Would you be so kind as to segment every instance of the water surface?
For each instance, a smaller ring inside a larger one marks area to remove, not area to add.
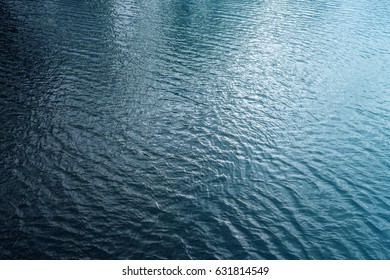
[[[387,0],[332,0],[328,1],[292,0],[144,0],[84,0],[4,0],[0,5],[0,259],[390,259],[390,6]]]

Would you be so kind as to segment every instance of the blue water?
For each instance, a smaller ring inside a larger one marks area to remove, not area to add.
[[[104,0],[1,0],[0,8],[0,259],[390,259],[390,5],[388,0]]]

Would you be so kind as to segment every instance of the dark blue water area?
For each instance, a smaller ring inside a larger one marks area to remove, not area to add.
[[[390,259],[390,6],[388,0],[144,0],[33,0],[0,0],[0,259]]]

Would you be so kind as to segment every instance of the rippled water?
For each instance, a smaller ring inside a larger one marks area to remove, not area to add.
[[[144,0],[45,0],[3,0],[0,4],[0,257],[4,259],[305,259],[390,259],[390,6],[388,0]]]

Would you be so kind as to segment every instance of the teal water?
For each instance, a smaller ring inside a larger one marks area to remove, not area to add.
[[[0,8],[0,259],[390,259],[390,6],[388,0],[258,0],[144,0],[37,0],[33,1],[1,0]]]

